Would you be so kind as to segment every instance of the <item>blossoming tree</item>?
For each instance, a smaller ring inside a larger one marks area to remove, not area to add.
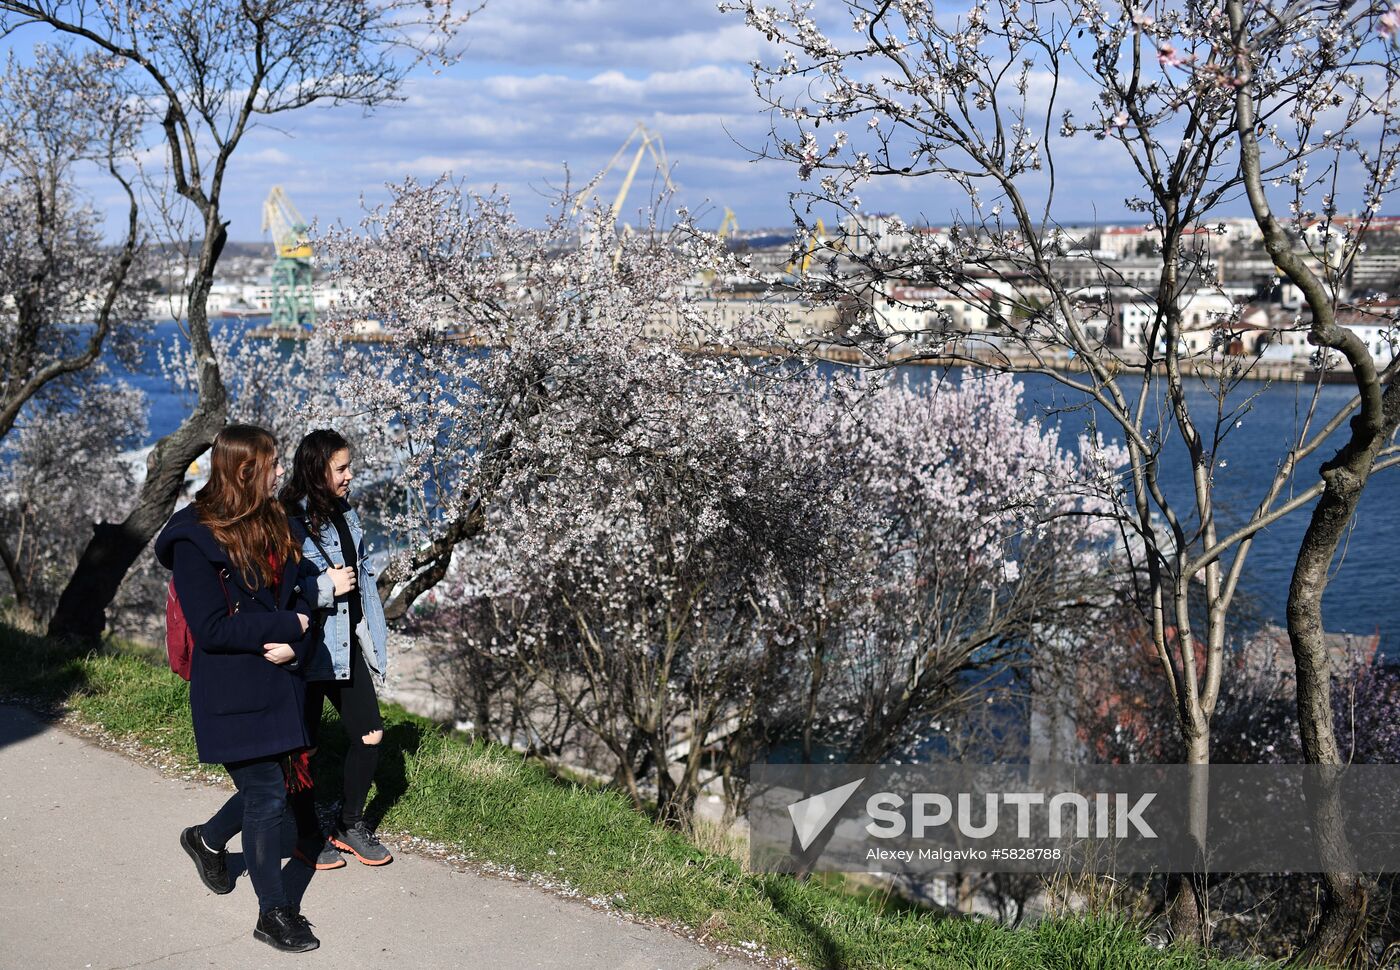
[[[851,339],[880,367],[896,339],[912,354],[1044,375],[1081,399],[1129,452],[1119,519],[1142,558],[1140,598],[1189,763],[1209,761],[1211,720],[1220,692],[1228,613],[1258,530],[1317,501],[1325,485],[1298,481],[1298,474],[1360,403],[1331,414],[1308,412],[1294,439],[1279,441],[1276,473],[1246,521],[1225,525],[1217,509],[1215,480],[1228,455],[1229,433],[1254,405],[1241,381],[1260,365],[1263,341],[1244,352],[1244,307],[1218,285],[1212,237],[1224,208],[1255,182],[1324,195],[1319,212],[1338,211],[1338,182],[1308,176],[1308,161],[1346,156],[1358,163],[1368,215],[1393,184],[1395,52],[1367,33],[1381,10],[1313,3],[1242,5],[1249,27],[1242,32],[1222,8],[1191,2],[1119,7],[1086,0],[1045,3],[981,0],[964,9],[938,9],[926,0],[859,0],[772,5],[746,0],[724,4],[779,46],[782,61],[755,65],[755,90],[779,118],[770,149],[816,185],[796,195],[800,220],[826,208],[858,216],[861,187],[875,180],[920,180],[952,190],[945,231],[917,233],[888,220],[883,228],[862,226],[817,254],[811,291],[863,301],[868,309]],[[1090,251],[1061,203],[1067,158],[1122,161],[1124,205],[1141,215],[1156,265],[1144,280],[1126,275],[1121,263]],[[1170,905],[1177,938],[1206,938],[1209,925],[1200,881],[1178,881]],[[1241,98],[1253,105],[1249,128],[1272,149],[1250,177],[1241,163]],[[954,315],[934,300],[908,299],[893,284],[944,291],[981,314]],[[1394,449],[1379,444],[1365,456],[1373,469],[1396,462]],[[1170,494],[1164,484],[1174,466],[1190,481],[1189,494]],[[1252,61],[1269,66],[1249,80],[1236,61],[1242,44]],[[1204,588],[1207,608],[1193,617],[1191,586]],[[1326,268],[1327,243],[1310,259]],[[1288,325],[1264,327],[1274,340]],[[1299,219],[1311,207],[1294,201]]]
[[[817,379],[801,355],[740,356],[735,348],[781,348],[789,338],[781,310],[755,300],[740,314],[723,315],[695,281],[736,272],[733,255],[686,221],[620,235],[602,209],[583,213],[566,197],[540,229],[519,226],[502,196],[469,194],[447,179],[428,185],[407,182],[357,230],[331,232],[324,246],[353,302],[325,327],[333,333],[370,314],[383,332],[336,373],[340,409],[394,429],[404,501],[382,519],[404,550],[381,584],[395,616],[456,569],[438,618],[463,625],[478,674],[542,691],[609,755],[608,769],[638,800],[644,778],[674,821],[689,819],[715,731],[730,735],[729,758],[738,759],[771,741],[769,698],[796,673],[821,699],[809,721],[851,750],[882,753],[913,742],[930,710],[952,711],[972,693],[958,678],[1044,625],[1090,607],[1088,590],[1102,592],[1097,531],[1082,519],[1103,510],[1104,468],[1067,457],[1054,439],[1020,419],[1017,389],[997,379],[947,396],[903,389],[886,398],[876,383],[837,371]],[[877,669],[902,671],[873,698]],[[805,643],[795,630],[844,632]],[[820,658],[805,652],[813,641],[836,645]],[[836,672],[813,683],[814,660]],[[855,719],[857,731],[831,730]],[[478,697],[483,726],[492,718]]]
[[[63,418],[61,409],[76,402],[89,416],[97,401],[81,385],[103,380],[102,353],[129,361],[141,336],[144,305],[137,283],[144,262],[130,168],[139,116],[126,99],[113,63],[99,56],[40,46],[27,64],[11,51],[0,79],[0,360],[0,447],[5,451],[3,473],[9,482],[0,551],[20,622],[33,625],[52,608],[53,585],[75,551],[65,515],[55,515],[52,542],[36,532],[52,509],[40,483],[88,508],[91,494],[74,495],[60,480],[67,481],[58,461],[83,454],[76,477],[86,483],[118,471],[113,451],[135,427],[129,408],[114,402],[113,415],[124,420],[75,426]],[[122,235],[114,246],[105,244],[102,214],[74,187],[79,178],[94,172],[112,180],[127,202]],[[38,443],[51,440],[58,427],[84,427],[83,449],[62,449],[47,457]]]
[[[229,0],[193,4],[128,0],[5,0],[0,3],[0,30],[17,37],[21,28],[67,38],[117,65],[132,94],[152,106],[165,156],[165,168],[152,187],[152,197],[162,200],[161,220],[180,242],[198,239],[184,296],[185,330],[198,369],[196,405],[179,427],[156,443],[137,499],[121,522],[98,522],[48,627],[51,635],[96,639],[106,624],[105,612],[129,569],[171,513],[189,464],[207,448],[226,418],[227,400],[208,330],[207,300],[228,232],[222,204],[227,168],[248,131],[258,120],[318,104],[356,104],[373,107],[398,96],[407,73],[423,60],[450,57],[449,44],[466,16],[448,0],[277,0],[255,4]]]

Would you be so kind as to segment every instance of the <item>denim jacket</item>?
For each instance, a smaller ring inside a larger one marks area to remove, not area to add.
[[[345,558],[341,553],[340,535],[333,523],[325,523],[318,535],[320,545],[334,562],[328,564],[321,550],[307,533],[307,521],[303,515],[293,514],[290,518],[294,537],[302,540],[303,555],[319,570],[317,604],[325,617],[322,643],[306,664],[304,675],[307,681],[344,680],[349,678],[351,669],[349,603],[335,603],[333,582],[327,571],[331,565],[344,566]],[[387,668],[387,631],[382,604],[377,591],[377,572],[367,563],[361,522],[353,508],[342,501],[341,506],[351,535],[356,545],[357,571],[357,588],[361,596],[363,618],[355,638],[377,680],[383,684]]]

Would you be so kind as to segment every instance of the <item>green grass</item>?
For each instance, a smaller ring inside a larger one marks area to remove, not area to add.
[[[1114,916],[1046,920],[1029,929],[1011,930],[987,921],[941,917],[871,891],[843,886],[840,877],[802,882],[787,876],[750,874],[727,855],[704,851],[640,813],[619,793],[562,781],[539,764],[501,746],[465,738],[393,705],[385,705],[386,737],[368,815],[383,818],[382,828],[449,845],[471,858],[563,883],[586,896],[604,898],[625,912],[682,925],[721,943],[756,944],[771,955],[787,955],[807,967],[1116,970],[1250,967],[1258,964],[1210,959],[1195,951],[1156,949],[1144,943],[1142,932]],[[6,671],[3,690],[43,707],[67,710],[116,737],[162,749],[177,765],[193,768],[197,762],[184,682],[151,661],[150,651],[114,644],[90,655],[62,649],[51,642],[0,625],[0,670]],[[328,766],[337,763],[343,735],[330,712],[323,732]]]

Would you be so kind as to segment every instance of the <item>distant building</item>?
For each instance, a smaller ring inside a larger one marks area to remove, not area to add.
[[[1400,250],[1375,250],[1369,248],[1356,254],[1349,266],[1350,281],[1353,287],[1360,288],[1389,289],[1395,287],[1400,280]]]
[[[862,256],[874,251],[890,254],[907,249],[909,242],[909,229],[900,217],[891,213],[862,213],[849,216],[841,225],[842,234],[840,240],[842,247],[853,255]]]
[[[1116,254],[1118,259],[1136,255],[1150,255],[1159,250],[1162,239],[1160,231],[1154,227],[1110,225],[1098,229],[1097,249]],[[1226,237],[1211,226],[1200,226],[1183,231],[1183,247],[1203,254],[1213,254],[1223,248]]]
[[[978,286],[955,293],[940,287],[903,283],[893,283],[876,292],[872,299],[871,311],[879,329],[893,340],[924,340],[950,331],[966,334],[992,333],[1004,318],[1008,287]]]
[[[700,296],[691,300],[686,309],[702,318],[713,332],[721,334],[738,334],[749,330],[754,319],[779,322],[787,338],[799,340],[817,338],[838,333],[844,320],[843,308],[833,305],[814,305],[800,298],[791,290],[768,287],[741,287],[732,291]],[[678,306],[673,303],[646,324],[642,332],[649,336],[673,336],[685,330]]]
[[[1071,289],[1100,286],[1127,286],[1154,287],[1161,276],[1162,264],[1159,258],[1130,256],[1094,259],[1090,251],[1076,251],[1049,261],[1051,273],[1064,286]]]
[[[1271,624],[1263,627],[1250,639],[1242,645],[1233,658],[1237,669],[1277,673],[1285,688],[1291,688],[1295,680],[1296,667],[1287,628]],[[1364,634],[1324,633],[1324,640],[1333,674],[1345,679],[1373,666],[1377,658],[1380,639],[1379,633]]]
[[[1151,347],[1159,354],[1165,351],[1166,343],[1158,317],[1157,302],[1128,290],[1106,305],[1111,327],[1110,345],[1126,350],[1145,352]],[[1231,320],[1237,303],[1229,296],[1210,290],[1199,290],[1183,296],[1181,307],[1181,331],[1179,335],[1179,353],[1193,355],[1209,352],[1217,340],[1217,332]]]

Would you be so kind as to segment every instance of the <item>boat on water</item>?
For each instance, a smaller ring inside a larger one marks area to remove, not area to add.
[[[373,318],[361,318],[343,324],[341,332],[346,334],[351,340],[372,342],[388,340],[391,336],[384,329],[380,320]],[[261,325],[247,331],[247,336],[255,338],[272,339],[306,339],[313,333],[312,328],[283,326]]]
[[[267,316],[269,312],[266,308],[260,308],[244,303],[234,303],[221,310],[218,316],[229,318],[243,318],[257,316]]]

